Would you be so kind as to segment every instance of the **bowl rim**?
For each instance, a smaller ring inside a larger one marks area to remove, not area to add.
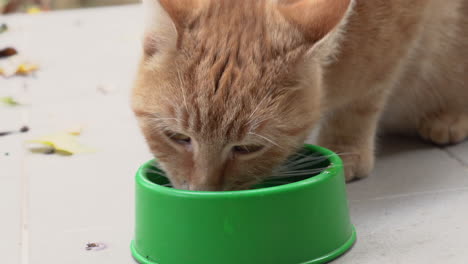
[[[337,154],[326,148],[309,144],[304,144],[304,148],[328,157],[330,164],[328,168],[313,177],[308,178],[300,181],[276,186],[249,190],[229,191],[224,191],[220,192],[214,191],[195,191],[176,189],[159,185],[152,182],[145,176],[144,169],[154,162],[154,159],[146,162],[137,170],[136,179],[137,184],[154,192],[170,196],[197,198],[220,198],[249,197],[256,196],[256,197],[293,191],[298,190],[330,180],[331,178],[339,176],[343,169],[343,163],[341,159]]]

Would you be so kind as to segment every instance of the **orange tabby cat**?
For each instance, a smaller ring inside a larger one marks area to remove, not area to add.
[[[400,131],[417,131],[424,138],[439,144],[457,143],[468,137],[468,57],[468,19],[463,15],[468,13],[468,0],[353,0],[145,0],[148,21],[144,41],[144,52],[133,93],[132,106],[152,151],[176,188],[195,190],[229,190],[244,189],[267,176],[302,144],[312,129],[322,120],[319,144],[338,152],[353,153],[344,156],[347,181],[367,176],[373,168],[375,135],[380,119],[383,126]]]

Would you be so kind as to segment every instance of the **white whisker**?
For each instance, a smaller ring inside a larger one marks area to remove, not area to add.
[[[271,175],[270,178],[285,178],[303,176],[313,176],[316,174],[318,174],[329,168],[330,167],[326,167],[324,168],[320,168],[308,170],[299,171],[289,172],[285,172],[278,174]]]
[[[322,155],[317,153],[311,154],[315,156],[327,157],[336,156],[334,155],[340,156],[353,155],[357,155],[357,153],[355,152],[343,152],[341,153],[337,152],[329,155]],[[308,157],[312,155],[310,154],[304,154],[300,152],[296,152],[296,153],[290,156],[291,157],[299,156],[300,157]]]
[[[166,176],[165,172],[161,170],[154,170],[148,169],[144,172],[147,173],[154,173],[162,176]]]
[[[262,98],[262,100],[258,103],[256,107],[249,116],[249,118],[248,119],[252,121],[253,120],[252,118],[255,114],[261,107],[266,99],[269,98],[269,94],[272,92],[268,92],[268,94]]]
[[[150,119],[158,121],[161,120],[174,120],[182,123],[182,120],[178,118],[152,118]]]
[[[328,159],[326,158],[322,158],[324,159],[313,160],[305,161],[300,162],[302,163],[292,164],[286,164],[285,167],[286,171],[295,170],[301,169],[313,166],[323,162]]]
[[[253,132],[249,132],[248,134],[254,135],[263,139],[276,146],[280,148],[282,148],[279,145],[272,140],[264,136],[257,134]]]
[[[255,123],[253,123],[250,127],[250,131],[252,131],[256,129],[259,125],[261,123],[269,119],[270,119],[269,115],[268,117],[266,117],[262,119],[259,120],[255,119],[250,120],[248,123],[249,124],[253,121],[255,121]]]
[[[305,163],[307,163],[311,165],[314,165],[323,161],[329,159],[330,156],[312,155],[300,155],[302,156],[296,155],[291,155],[287,160],[280,168],[283,170],[288,170],[296,167]]]
[[[185,90],[184,88],[185,84],[183,80],[179,69],[177,69],[177,73],[180,84],[180,85],[182,92],[183,99],[185,108],[186,108],[187,113],[189,113],[187,102],[185,94]]]

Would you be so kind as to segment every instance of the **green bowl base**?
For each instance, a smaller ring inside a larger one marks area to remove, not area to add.
[[[355,242],[357,237],[355,228],[353,226],[353,231],[351,236],[348,241],[345,242],[342,246],[330,253],[326,255],[307,262],[299,263],[297,264],[321,264],[329,262],[336,259],[341,256],[349,250],[351,249]],[[149,260],[145,257],[139,254],[136,248],[135,249],[134,241],[132,241],[131,244],[131,249],[132,255],[135,259],[137,261],[141,264],[159,264],[159,263]]]

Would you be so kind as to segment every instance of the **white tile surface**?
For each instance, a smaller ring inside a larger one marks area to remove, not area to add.
[[[351,252],[333,263],[348,264],[377,263],[381,264],[436,263],[465,264],[468,260],[468,251],[466,250],[468,229],[467,221],[468,217],[467,203],[468,199],[468,187],[457,190],[433,192],[426,194],[411,194],[398,197],[351,202],[351,210],[354,222],[358,231],[358,242]]]
[[[0,136],[0,225],[0,253],[2,256],[2,262],[7,263],[19,263],[20,253],[22,214],[21,208],[23,191],[21,187],[23,172],[23,154],[24,150],[20,141],[21,136],[10,136],[9,141]]]
[[[0,79],[0,96],[15,95],[30,101],[30,105],[20,109],[0,108],[0,130],[16,128],[26,121],[32,129],[28,134],[0,137],[0,243],[1,263],[16,264],[83,264],[134,264],[129,252],[129,244],[133,231],[133,175],[137,167],[150,157],[128,105],[128,95],[138,58],[141,15],[138,6],[126,6],[51,13],[37,16],[18,15],[5,18],[11,29],[6,38],[0,35],[0,45],[14,45],[26,56],[40,63],[41,69],[33,78]],[[468,181],[468,143],[442,149],[411,139],[382,138],[381,153],[372,177],[348,186],[352,218],[358,230],[358,242],[351,252],[333,263],[343,264],[430,264],[434,263],[468,264]],[[32,154],[25,150],[23,143],[26,139],[59,131],[75,124],[84,124],[83,143],[98,149],[94,154],[67,156]],[[86,242],[102,242],[108,247],[98,251],[85,251]],[[95,91],[100,84],[115,90],[107,96]]]
[[[22,184],[25,180],[24,167],[24,152],[23,141],[26,135],[22,134],[15,134],[7,136],[0,136],[0,253],[2,256],[2,262],[7,263],[19,263],[21,253],[20,249],[22,238],[22,233],[23,217],[22,206],[26,190],[22,189]],[[22,121],[26,109],[22,107],[6,107],[0,104],[0,132],[11,131],[17,131],[24,124]],[[0,98],[3,92],[9,92],[6,86],[4,90],[0,88]]]
[[[27,155],[27,161],[31,177],[31,209],[31,245],[40,245],[44,237],[48,237],[48,241],[58,247],[43,247],[39,246],[31,248],[31,263],[46,263],[48,259],[59,251],[66,263],[100,263],[117,260],[127,264],[130,257],[128,248],[133,229],[133,176],[138,166],[150,157],[131,114],[124,102],[116,98],[115,100],[109,99],[105,102],[106,108],[98,111],[103,103],[98,100],[86,100],[86,107],[81,107],[84,103],[75,101],[66,106],[62,105],[50,105],[34,108],[35,116],[45,116],[55,109],[62,109],[54,119],[89,120],[81,139],[85,143],[98,149],[96,153],[71,156],[43,155]],[[87,242],[101,242],[107,245],[107,249],[97,252],[83,250]],[[47,119],[39,123],[32,121],[32,126],[41,126],[41,124],[49,124]]]
[[[138,166],[151,157],[137,127],[129,106],[128,96],[138,58],[140,24],[139,7],[126,7],[59,12],[35,16],[16,16],[6,17],[9,26],[8,41],[0,41],[0,45],[13,45],[25,56],[39,63],[41,68],[35,77],[25,78],[0,79],[0,96],[18,96],[30,103],[20,115],[9,108],[0,108],[2,130],[18,127],[25,118],[32,130],[27,135],[0,137],[0,150],[11,152],[8,157],[0,156],[0,207],[2,214],[0,248],[3,263],[13,264],[18,263],[133,263],[128,247],[133,234],[133,176]],[[97,153],[69,156],[32,154],[25,150],[23,143],[26,139],[49,134],[80,124],[85,125],[80,141],[97,149]],[[97,242],[105,244],[107,248],[97,251],[86,251],[87,242]],[[112,90],[106,96],[96,90],[101,84]],[[21,231],[22,218],[26,221],[28,228]],[[22,188],[26,188],[25,202],[22,198]],[[23,206],[27,211],[24,217],[21,212]]]
[[[449,155],[445,151],[434,146],[412,138],[385,138],[381,139],[382,145],[379,149],[379,157],[373,174],[365,180],[349,184],[349,199],[354,200],[360,200],[398,196],[410,194],[431,192],[433,191],[457,189],[461,187],[468,187],[468,170],[463,168],[458,161]]]

